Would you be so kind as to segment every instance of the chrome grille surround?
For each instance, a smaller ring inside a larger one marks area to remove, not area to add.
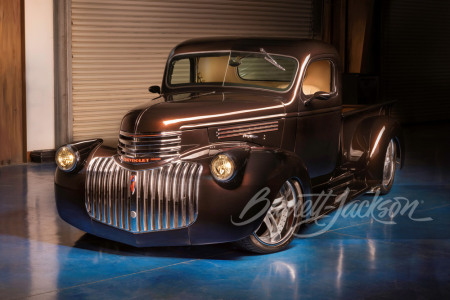
[[[245,124],[227,127],[218,128],[216,135],[218,139],[233,137],[237,136],[250,135],[257,133],[267,132],[272,131],[278,131],[278,121],[267,121],[269,122],[264,122],[249,124]]]
[[[121,166],[111,157],[97,157],[92,159],[86,170],[85,195],[85,201],[86,209],[91,218],[102,223],[124,230],[136,233],[178,229],[189,226],[196,220],[198,212],[198,197],[199,183],[202,166],[196,163],[178,161],[156,168],[137,171],[130,170]],[[134,192],[132,188],[132,175],[135,181]]]
[[[153,133],[143,134],[136,134],[120,131],[117,151],[120,156],[131,158],[159,158],[163,160],[171,158],[177,157],[181,148],[181,131],[173,131]]]

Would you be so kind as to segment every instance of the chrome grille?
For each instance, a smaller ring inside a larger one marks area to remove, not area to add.
[[[155,133],[143,134],[134,134],[121,131],[119,136],[118,147],[118,153],[119,155],[131,158],[146,158],[151,157],[165,159],[172,158],[178,156],[181,145],[181,132],[177,131]]]
[[[253,134],[258,133],[273,131],[278,131],[278,121],[271,121],[269,122],[264,122],[234,126],[219,128],[216,134],[219,139],[227,138],[236,136],[249,135]]]
[[[133,171],[122,167],[111,157],[97,157],[92,160],[87,168],[86,179],[86,192],[85,203],[87,211],[93,219],[108,225],[132,232],[145,232],[183,228],[193,223],[197,216],[198,185],[202,168],[200,164],[185,162],[178,162],[165,165],[161,167],[139,171]],[[135,180],[134,193],[132,187],[132,175]]]

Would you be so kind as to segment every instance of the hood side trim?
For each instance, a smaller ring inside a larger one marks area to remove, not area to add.
[[[215,126],[227,124],[232,124],[242,122],[258,121],[267,119],[285,117],[287,113],[281,113],[283,114],[278,114],[248,118],[230,120],[213,122],[206,123],[202,123],[183,125],[179,128],[181,129],[189,129],[203,127]]]

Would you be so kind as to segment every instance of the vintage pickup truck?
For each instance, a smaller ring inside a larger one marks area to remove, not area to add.
[[[62,218],[79,229],[95,235],[138,247],[203,244],[233,242],[250,251],[268,253],[285,249],[310,215],[305,208],[319,200],[318,193],[332,191],[334,196],[320,213],[324,214],[337,205],[335,198],[347,191],[348,200],[366,192],[388,193],[392,186],[396,169],[402,165],[403,147],[400,125],[390,117],[392,102],[370,106],[342,105],[341,79],[339,57],[334,47],[319,41],[302,39],[210,38],[190,40],[177,45],[169,55],[161,86],[150,86],[150,92],[157,93],[156,97],[128,112],[123,118],[118,136],[112,143],[98,139],[71,143],[58,149],[56,156],[55,190],[58,212]]]

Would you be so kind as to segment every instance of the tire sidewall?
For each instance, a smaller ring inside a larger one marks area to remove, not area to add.
[[[299,211],[295,221],[295,227],[292,232],[291,236],[284,241],[278,244],[274,245],[269,245],[263,242],[258,238],[256,236],[256,231],[248,237],[251,243],[260,250],[259,253],[271,253],[278,252],[285,249],[291,243],[299,229],[299,224],[301,224],[303,214],[304,196],[301,182],[295,178],[291,178],[285,181],[290,181],[294,185],[294,180],[299,190],[296,190],[296,193],[301,193],[297,197],[295,207],[296,211],[299,206],[301,211]]]
[[[397,164],[398,150],[398,146],[396,141],[394,137],[390,139],[389,139],[384,148],[384,153],[383,165],[383,169],[381,177],[379,186],[380,188],[380,194],[384,195],[385,194],[389,193],[394,183],[396,171],[397,171]],[[390,141],[393,141],[394,151],[394,166],[393,171],[392,178],[388,185],[384,186],[383,182],[384,172],[384,163],[387,153],[387,149],[389,145]]]

